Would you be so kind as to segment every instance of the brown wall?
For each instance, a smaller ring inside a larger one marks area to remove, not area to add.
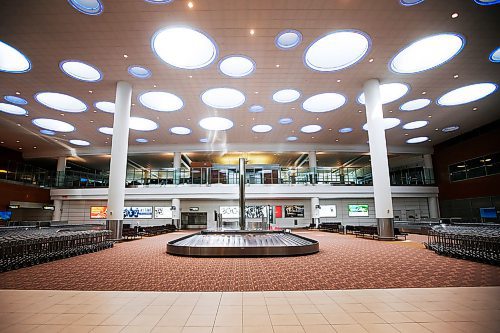
[[[40,203],[51,203],[50,196],[50,190],[36,187],[13,184],[5,182],[0,182],[0,210],[6,210],[11,201],[31,202]]]

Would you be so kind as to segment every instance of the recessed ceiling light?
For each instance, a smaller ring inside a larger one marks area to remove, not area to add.
[[[254,35],[255,33],[254,29],[251,29],[250,31],[250,35]]]
[[[270,132],[272,130],[272,126],[265,124],[260,124],[252,127],[252,131],[256,132],[257,133],[263,133]]]
[[[128,58],[128,55],[126,54],[123,55],[124,58]]]
[[[0,71],[12,73],[23,73],[29,71],[31,68],[31,64],[29,60],[26,56],[16,49],[8,44],[0,41]]]
[[[420,94],[425,95],[426,95],[426,91],[424,91]]]
[[[496,49],[490,54],[489,59],[492,62],[500,62],[500,47],[499,47]]]
[[[20,140],[16,140],[16,143],[20,143]]]
[[[191,9],[195,6],[194,5],[192,2],[188,2],[187,6],[189,6],[187,7]]]
[[[301,128],[301,132],[306,133],[313,133],[318,132],[323,128],[319,125],[306,125]]]
[[[74,126],[68,123],[61,121],[53,119],[43,118],[37,118],[32,121],[34,125],[35,125],[43,129],[59,132],[72,132],[76,129],[75,128]]]
[[[416,137],[414,138],[413,138],[406,140],[406,143],[411,144],[421,143],[429,140],[429,138],[427,137]]]
[[[414,42],[400,51],[390,62],[390,68],[395,72],[405,74],[417,73],[431,69],[441,65],[452,59],[461,51],[465,44],[465,38],[461,35],[449,33],[440,34],[429,36]]]
[[[187,135],[191,133],[191,129],[190,129],[186,127],[172,127],[171,129],[170,127],[170,132],[174,134],[181,135]]]
[[[231,77],[243,77],[249,75],[254,71],[256,66],[254,61],[248,57],[239,55],[231,55],[223,58],[219,64],[219,68],[222,73]]]
[[[451,106],[460,105],[476,101],[485,97],[491,94],[496,91],[498,86],[494,83],[478,83],[458,88],[453,90],[447,93],[442,96],[437,100],[437,104],[444,106]]]
[[[104,112],[110,113],[114,113],[115,111],[115,104],[111,102],[105,101],[99,101],[94,104],[95,107],[100,110]]]
[[[275,65],[277,69],[278,68],[281,66],[278,64]]]
[[[460,15],[457,13],[453,13],[451,16],[451,18],[455,19],[456,18]]]
[[[382,119],[384,130],[386,130],[391,129],[397,126],[401,123],[401,120],[397,118],[383,118],[383,121]],[[364,131],[368,131],[368,125],[366,122],[363,126]]]
[[[299,139],[295,136],[290,136],[285,140],[290,141],[296,141]]]
[[[4,96],[4,99],[9,102],[15,104],[20,105],[24,105],[28,104],[27,100],[26,100],[23,98],[15,96],[10,96],[9,94],[8,96]]]
[[[432,115],[428,115],[428,118],[432,118]]]
[[[3,112],[13,115],[26,115],[27,113],[27,111],[19,106],[5,103],[0,103],[0,111]]]
[[[70,112],[75,113],[87,111],[87,107],[84,102],[74,97],[64,94],[60,93],[48,92],[41,92],[34,95],[35,99],[41,104],[49,108],[65,112]]]
[[[150,109],[157,111],[166,112],[170,112],[180,110],[184,104],[182,100],[177,96],[171,93],[165,92],[148,92],[141,94],[138,98],[139,102],[144,106]]]
[[[191,75],[187,76],[190,78],[193,78],[193,76]]]
[[[254,105],[250,106],[248,110],[249,110],[249,112],[257,113],[262,112],[264,111],[264,107],[260,105]]]
[[[442,129],[441,131],[446,133],[448,132],[452,132],[458,130],[460,127],[457,125],[451,125],[453,126],[449,126]]]
[[[477,4],[485,6],[487,6],[491,5],[500,4],[500,0],[474,0]]]
[[[310,97],[303,102],[302,106],[304,110],[312,112],[325,112],[332,111],[339,108],[345,104],[347,100],[343,95],[336,93],[322,93]]]
[[[416,5],[424,1],[425,0],[400,0],[400,3],[405,6],[411,6]]]
[[[208,138],[201,138],[199,141],[202,143],[207,143],[208,142]]]
[[[33,149],[37,149],[37,147],[35,146],[33,146]]]
[[[211,64],[217,58],[217,47],[215,43],[209,36],[204,33],[188,27],[172,27],[159,30],[155,34],[152,39],[152,47],[155,54],[167,63],[175,67],[186,69],[196,69],[205,67]]]
[[[60,62],[59,66],[62,71],[67,75],[78,80],[88,82],[97,82],[102,80],[103,76],[101,72],[98,69],[91,65],[77,60],[65,60]]]
[[[339,132],[342,133],[349,133],[353,131],[353,129],[349,127],[345,127],[347,128],[343,128],[339,129]]]
[[[214,108],[223,109],[235,108],[241,106],[245,101],[245,97],[243,93],[235,89],[231,88],[214,88],[206,91],[202,94],[201,98],[204,103],[209,106]]]
[[[102,5],[100,0],[68,0],[68,1],[71,5],[72,6],[80,12],[89,15],[98,15],[102,13],[103,9],[103,5]]]
[[[275,102],[282,103],[288,103],[292,102],[296,100],[300,97],[300,92],[294,89],[284,89],[278,91],[274,93],[272,97]]]
[[[46,130],[42,129],[41,131],[40,129],[40,133],[46,135],[48,135],[52,136],[56,134],[55,132],[50,130]]]
[[[339,79],[338,78],[337,83],[340,83],[342,81]]]
[[[101,127],[97,130],[101,133],[108,135],[113,135],[113,128],[109,127]]]
[[[382,104],[386,104],[394,101],[402,97],[407,94],[409,90],[409,86],[407,84],[397,83],[389,83],[380,85],[380,90],[381,100]],[[357,99],[359,104],[365,104],[365,97],[363,92]]]
[[[83,140],[73,139],[74,140],[69,140],[70,143],[74,145],[81,146],[88,146],[91,144],[87,141]]]
[[[339,31],[335,31],[321,37],[310,45],[309,45],[304,54],[304,63],[312,69],[319,71],[336,71],[350,66],[361,60],[367,53],[370,47],[370,41],[368,36],[362,32],[354,30],[343,30]]]
[[[375,60],[372,58],[370,58],[369,61],[371,63]]]
[[[421,128],[426,126],[430,123],[427,121],[412,121],[414,122],[406,123],[407,124],[403,125],[403,129],[410,130]]]
[[[431,100],[429,99],[414,99],[416,100],[412,100],[405,103],[400,106],[400,110],[405,111],[412,111],[421,109],[427,106],[431,103]]]
[[[199,125],[203,128],[207,130],[220,131],[227,130],[233,127],[233,125],[234,125],[232,121],[228,119],[220,117],[208,117],[201,120],[200,119]]]
[[[21,150],[24,148],[20,147],[17,149]]]
[[[147,2],[157,4],[167,4],[172,2],[175,0],[144,0]]]
[[[293,123],[293,119],[291,118],[281,118],[280,120],[279,118],[279,123],[283,125],[285,125]]]
[[[141,66],[137,65],[133,65],[128,67],[128,73],[133,76],[137,78],[144,79],[151,77],[151,72],[148,68]]]
[[[135,141],[139,143],[147,143],[148,141],[147,139],[143,138],[137,138]]]
[[[286,49],[291,49],[297,46],[301,43],[302,39],[302,35],[299,31],[295,30],[287,29],[288,30],[281,31],[275,38],[275,44],[278,48],[288,50]]]
[[[358,113],[362,113],[363,111],[362,110],[358,110]]]
[[[476,111],[477,111],[477,109],[479,108],[475,107],[471,110]]]
[[[259,94],[259,92],[257,91],[253,92],[256,94]]]
[[[159,127],[158,124],[148,119],[137,117],[130,117],[130,119],[129,128],[134,130],[143,131],[151,131],[155,130]]]
[[[455,77],[455,79],[459,77],[458,73],[457,75],[456,73],[453,77],[454,79]]]

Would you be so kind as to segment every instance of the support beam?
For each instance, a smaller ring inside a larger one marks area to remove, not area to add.
[[[56,187],[60,187],[64,184],[66,165],[66,157],[63,156],[58,158],[56,170]],[[58,199],[54,199],[54,208],[52,220],[55,221],[61,221],[62,209],[62,200]]]
[[[314,224],[315,228],[318,228],[319,227],[320,217],[319,210],[320,212],[320,207],[319,198],[315,197],[311,198],[311,211],[312,223]]]
[[[178,199],[172,199],[172,221],[175,226],[179,229],[181,229],[181,223],[180,219],[181,215],[180,200]]]
[[[246,222],[245,201],[245,197],[246,175],[246,169],[245,171],[246,163],[245,158],[239,158],[239,212],[240,216],[239,221],[240,230],[246,230]]]

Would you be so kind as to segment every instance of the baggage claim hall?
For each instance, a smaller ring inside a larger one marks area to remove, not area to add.
[[[26,0],[0,2],[0,332],[190,332],[195,333],[436,332],[500,333],[500,75],[499,0],[252,0]]]

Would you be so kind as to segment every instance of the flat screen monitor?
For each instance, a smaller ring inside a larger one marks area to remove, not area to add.
[[[366,204],[349,204],[348,207],[348,216],[353,217],[368,217],[369,215],[369,206]]]
[[[2,220],[7,221],[11,219],[12,213],[11,211],[0,211],[0,220]]]
[[[107,206],[91,206],[90,209],[90,219],[106,219],[107,217]]]
[[[171,219],[173,218],[172,207],[168,206],[160,207],[156,206],[155,208],[154,206],[154,213],[155,219]]]
[[[336,205],[320,205],[319,216],[321,218],[333,217],[337,217],[336,209]]]
[[[153,207],[149,206],[150,207],[124,207],[123,216],[124,214],[124,219],[152,219],[153,215]]]
[[[490,207],[488,208],[480,208],[480,214],[481,218],[489,218],[496,219],[497,217],[497,212],[495,207]]]
[[[303,218],[304,216],[304,206],[302,205],[288,205],[290,206],[285,206],[285,218]]]

